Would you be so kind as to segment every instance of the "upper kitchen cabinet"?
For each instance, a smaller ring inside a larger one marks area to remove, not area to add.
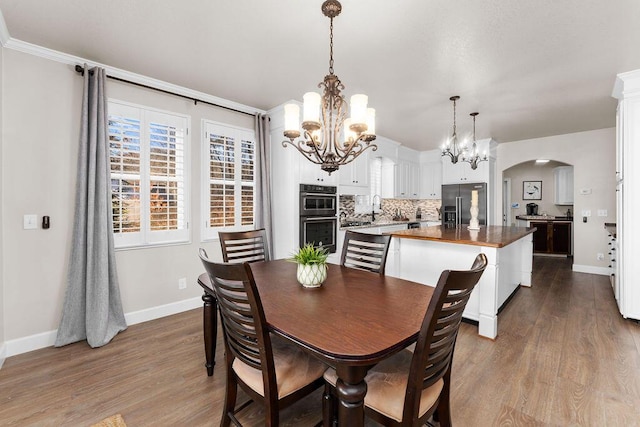
[[[475,170],[471,169],[470,165],[465,162],[459,162],[455,164],[450,161],[449,157],[442,157],[442,184],[449,184],[472,183],[488,182],[489,178],[489,171],[488,162],[480,162]]]
[[[441,199],[442,181],[442,169],[441,151],[437,148],[436,150],[424,151],[420,153],[420,182],[419,195],[420,199]]]
[[[338,172],[335,172],[330,175],[325,171],[322,170],[320,165],[311,162],[307,160],[302,156],[300,156],[300,183],[323,185],[337,185],[338,181],[337,176],[343,168],[341,167]]]
[[[573,205],[574,201],[573,193],[573,166],[561,166],[554,168],[554,182],[555,190],[554,203],[557,205]]]
[[[489,159],[488,161],[479,162],[476,169],[472,169],[469,163],[460,161],[456,164],[452,163],[448,156],[442,157],[442,184],[479,183],[490,183],[492,180],[492,173],[495,157],[492,155],[497,143],[491,139],[477,140],[479,151],[481,156],[486,152]]]
[[[402,198],[415,199],[419,198],[420,167],[417,163],[404,161],[399,161],[395,166],[395,198]]]
[[[442,163],[439,161],[435,162],[431,162],[420,165],[420,199],[441,199],[442,175]]]
[[[350,163],[340,167],[339,172],[339,184],[342,186],[369,187],[369,177],[370,173],[369,164],[369,157],[371,150],[371,148],[363,153],[356,159]]]
[[[420,182],[420,166],[416,161],[419,157],[419,153],[414,150],[400,146],[398,149],[398,161],[395,167],[395,179],[394,192],[396,198],[402,198],[415,199],[419,198]]]

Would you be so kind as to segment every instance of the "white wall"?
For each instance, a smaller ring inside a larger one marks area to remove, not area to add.
[[[503,171],[519,163],[540,158],[550,159],[574,165],[574,214],[576,218],[574,226],[574,270],[608,275],[607,260],[599,261],[595,258],[597,253],[607,253],[607,235],[602,227],[605,222],[615,222],[616,213],[615,200],[615,128],[603,129],[499,144],[497,149],[496,182],[502,182]],[[497,223],[501,222],[502,205],[502,186],[498,185],[495,210]],[[588,209],[593,213],[586,224],[581,221],[581,212]],[[596,217],[597,209],[607,209],[608,217]],[[581,189],[587,189],[592,192],[587,195],[580,195]]]
[[[10,352],[17,342],[43,333],[49,341],[59,322],[64,293],[73,218],[75,176],[82,91],[82,79],[71,66],[4,48],[3,73],[3,131],[1,164],[4,183],[1,201],[4,216],[0,218],[0,231],[3,235],[4,255],[4,303],[0,305],[0,319],[4,319],[4,339]],[[187,301],[196,306],[202,290],[196,283],[197,276],[203,271],[197,255],[197,248],[203,245],[214,259],[221,259],[218,241],[200,244],[201,214],[200,210],[201,168],[201,120],[205,118],[253,129],[253,117],[189,101],[185,99],[108,80],[107,95],[112,98],[184,114],[191,115],[190,143],[191,217],[191,244],[119,251],[116,256],[124,310],[129,315],[159,306]],[[51,229],[23,230],[22,223],[24,214],[47,215],[51,217]],[[186,290],[178,290],[178,280],[186,276],[188,285]]]
[[[1,169],[0,172],[0,368],[4,362],[6,356],[5,335],[4,295],[4,259],[3,255],[4,251],[3,224],[3,205],[2,201],[4,192],[3,189],[3,174]],[[4,164],[3,163],[3,103],[1,95],[0,96],[0,165]],[[3,78],[4,72],[3,64],[4,48],[0,46],[0,95],[4,92]]]

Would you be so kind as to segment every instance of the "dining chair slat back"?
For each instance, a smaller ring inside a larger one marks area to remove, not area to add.
[[[254,230],[238,232],[218,232],[220,241],[222,252],[224,262],[230,262],[234,263],[262,261],[270,259],[268,249],[266,233],[265,229]]]
[[[487,257],[480,253],[475,259],[471,269],[462,271],[445,270],[441,274],[423,320],[414,351],[406,349],[383,361],[370,370],[365,379],[368,389],[365,401],[365,412],[369,417],[386,426],[407,426],[424,425],[435,412],[441,427],[451,426],[451,420],[449,403],[451,364],[463,312],[474,288],[478,282],[487,265]],[[337,377],[334,370],[328,370],[324,377],[327,382],[324,409],[329,418],[335,418],[335,388]]]
[[[239,426],[236,414],[248,405],[243,404],[236,408],[237,389],[239,385],[255,401],[260,402],[265,406],[266,418],[265,425],[278,426],[279,410],[307,395],[322,385],[322,375],[326,368],[324,364],[294,344],[269,333],[269,329],[252,271],[249,263],[216,263],[209,260],[205,251],[200,249],[200,257],[213,287],[219,309],[225,346],[226,384],[225,400],[221,426],[227,426],[232,421]]]
[[[341,265],[348,267],[360,269],[377,273],[384,275],[387,256],[391,239],[391,235],[380,235],[361,233],[350,230],[346,230],[341,257]]]

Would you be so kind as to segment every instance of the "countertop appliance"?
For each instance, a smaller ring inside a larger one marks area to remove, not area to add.
[[[333,186],[325,186],[306,184],[300,184],[299,207],[300,226],[299,237],[299,241],[300,247],[310,243],[317,247],[322,247],[328,249],[329,253],[336,253],[337,219],[337,187]]]
[[[538,215],[538,204],[534,203],[529,203],[526,205],[526,209],[527,215]]]
[[[410,222],[407,224],[407,228],[410,229],[416,229],[420,228],[420,222]]]
[[[470,211],[471,205],[471,195],[473,190],[478,191],[478,210],[479,208],[478,219],[480,225],[487,225],[487,183],[473,183],[469,184],[458,184],[442,185],[443,224],[447,227],[459,226],[463,224],[469,224],[471,217]]]

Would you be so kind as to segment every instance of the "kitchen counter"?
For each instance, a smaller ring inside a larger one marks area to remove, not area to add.
[[[536,215],[520,215],[515,217],[518,219],[528,221],[540,221],[569,222],[573,222],[573,217],[561,216]]]
[[[451,228],[442,225],[415,229],[403,230],[386,233],[394,237],[410,239],[427,240],[469,245],[483,246],[497,248],[501,248],[510,244],[534,232],[535,228],[512,227],[496,226],[481,226],[480,230],[468,230],[466,226]]]
[[[391,231],[387,234],[392,236],[391,248],[387,260],[386,274],[431,286],[436,285],[443,270],[468,270],[479,253],[487,255],[488,265],[472,294],[463,314],[465,318],[478,322],[478,334],[493,339],[498,335],[498,312],[520,286],[531,287],[533,252],[533,234],[536,228],[492,226],[481,226],[480,231],[469,230],[464,226],[456,228],[448,228],[444,226],[432,226],[418,229]]]
[[[528,215],[517,215],[516,222],[519,227],[535,227],[537,230],[534,235],[534,252],[536,255],[557,256],[571,256],[573,253],[573,228],[574,226],[573,217],[562,216]]]
[[[418,219],[412,218],[414,219],[401,220],[403,221],[386,220],[384,219],[376,221],[372,223],[371,222],[361,221],[361,224],[355,225],[346,226],[340,225],[340,230],[355,230],[365,228],[379,227],[383,227],[399,225],[412,223],[417,222],[441,222],[436,218],[424,218]],[[347,221],[347,223],[351,221]]]

